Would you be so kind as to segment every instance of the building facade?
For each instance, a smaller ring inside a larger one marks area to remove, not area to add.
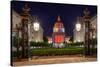
[[[28,20],[28,24],[29,22],[28,27],[28,38],[29,42],[33,41],[38,42],[43,42],[43,29],[39,22],[37,23],[39,23],[39,27],[38,31],[34,29],[34,23],[36,23],[38,21],[35,22],[35,21],[31,24],[33,18],[31,17],[29,18],[32,18]],[[15,36],[20,37],[18,38],[22,38],[21,27],[21,17],[22,19],[21,15],[16,12],[17,11],[12,10],[12,31],[11,29],[12,35],[12,43],[13,41]]]
[[[29,31],[30,31],[30,35],[29,35],[29,41],[34,41],[34,42],[43,42],[43,28],[41,26],[39,26],[39,30],[36,30],[34,29],[34,25],[32,26],[31,25],[29,26],[30,28],[29,28],[30,29]],[[34,24],[34,23],[33,23]],[[40,25],[40,24],[39,25]]]
[[[81,27],[80,31],[78,31],[76,30],[76,26],[74,28],[73,32],[74,34],[73,33],[74,38],[74,42],[84,42],[85,40],[85,25],[83,20],[80,16],[79,20],[78,18],[75,24],[75,25],[78,23],[82,24],[81,25]],[[91,33],[89,34],[91,34],[91,38],[97,38],[97,15],[93,16],[90,20],[90,23],[92,24],[90,24],[93,32]]]

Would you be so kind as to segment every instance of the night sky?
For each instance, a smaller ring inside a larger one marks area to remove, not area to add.
[[[66,33],[65,35],[69,36],[73,36],[73,32],[75,21],[76,21],[78,16],[82,16],[84,15],[83,12],[85,8],[88,8],[89,9],[91,13],[90,15],[93,16],[97,14],[97,6],[82,5],[67,4],[49,3],[36,2],[32,2],[18,1],[12,1],[11,8],[17,12],[17,13],[21,14],[22,10],[22,7],[27,3],[30,8],[31,8],[30,13],[33,17],[34,15],[37,16],[40,23],[44,30],[44,35],[46,36],[50,36],[52,35],[54,23],[56,22],[58,14],[59,15],[60,15],[62,23],[63,22],[65,29],[65,33]]]

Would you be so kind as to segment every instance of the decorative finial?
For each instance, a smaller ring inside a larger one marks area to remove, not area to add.
[[[29,9],[28,4],[25,4],[22,10],[23,10],[24,13],[28,13],[30,11],[30,7]]]
[[[57,21],[61,21],[60,15],[59,17],[58,15]]]
[[[87,7],[84,11],[84,15],[87,16],[91,13],[90,12]]]

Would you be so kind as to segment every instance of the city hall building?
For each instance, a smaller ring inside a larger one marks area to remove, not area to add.
[[[52,43],[53,45],[53,47],[59,48],[64,47],[65,37],[65,29],[60,17],[61,16],[58,16],[56,22],[54,23],[53,30],[52,37],[48,37],[48,43]]]
[[[48,39],[48,43],[54,44],[53,45],[53,47],[57,48],[61,48],[65,47],[65,43],[68,44],[66,43],[71,43],[70,40],[70,36],[68,36],[65,34],[65,30],[63,22],[62,23],[61,18],[62,17],[58,16],[56,22],[54,23],[52,36],[51,37],[47,37]]]
[[[59,17],[58,15],[57,20],[54,25],[53,29],[52,40],[53,42],[53,46],[59,48],[60,47],[64,47],[65,35],[65,29],[62,21],[61,20],[60,15]]]

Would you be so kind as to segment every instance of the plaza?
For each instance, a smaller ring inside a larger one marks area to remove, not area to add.
[[[40,57],[38,59],[34,58],[31,60],[29,61],[25,60],[27,61],[23,60],[22,60],[19,62],[15,61],[17,62],[14,62],[14,66],[18,66],[29,65],[37,65],[50,64],[59,64],[72,63],[76,63],[80,62],[78,63],[83,62],[93,62],[97,61],[97,57],[96,59],[94,55],[94,57],[88,57],[86,58],[78,55],[74,56],[76,55],[72,56],[68,56],[64,55],[66,56],[50,56],[46,57],[48,56]]]

